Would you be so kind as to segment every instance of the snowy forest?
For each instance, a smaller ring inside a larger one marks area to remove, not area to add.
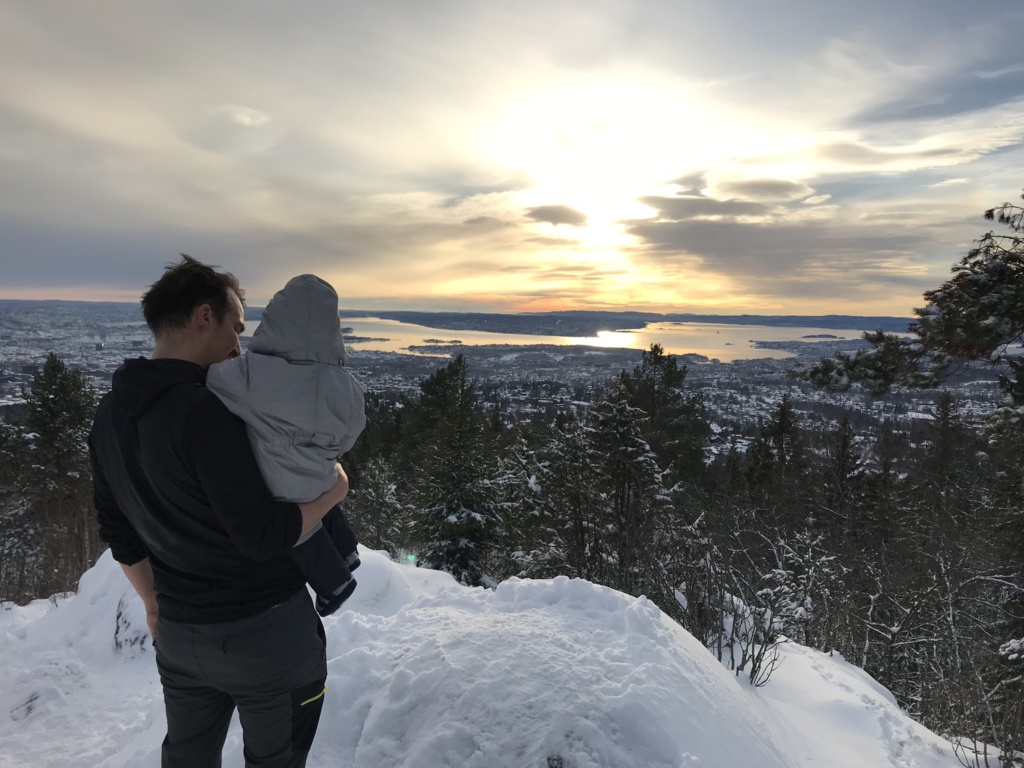
[[[947,285],[927,295],[912,341],[875,333],[870,351],[825,361],[800,375],[823,389],[860,386],[875,394],[896,386],[937,386],[964,359],[1006,364],[1005,401],[980,431],[964,423],[953,395],[943,395],[935,419],[906,430],[855,432],[848,419],[802,418],[783,396],[749,448],[712,457],[706,449],[710,426],[699,395],[687,387],[687,368],[654,345],[638,366],[578,396],[573,408],[525,418],[481,405],[481,387],[463,356],[455,358],[422,381],[415,397],[367,393],[368,426],[353,451],[341,458],[353,483],[344,507],[364,545],[450,573],[463,584],[490,588],[507,578],[577,577],[650,599],[755,685],[769,685],[777,660],[772,648],[782,637],[826,652],[836,650],[885,685],[911,715],[944,737],[1001,748],[1005,765],[1019,765],[1024,746],[1024,447],[1019,426],[1024,407],[1023,363],[1001,357],[1024,328],[1024,280],[1020,209],[1009,205],[989,213],[1012,233],[987,236],[961,261]],[[104,549],[96,536],[86,442],[97,395],[80,375],[51,354],[29,391],[23,424],[0,424],[0,600],[20,602],[70,590]]]

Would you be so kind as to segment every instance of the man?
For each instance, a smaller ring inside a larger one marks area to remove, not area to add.
[[[326,680],[325,636],[298,569],[288,555],[293,545],[348,493],[348,480],[339,464],[336,485],[309,504],[275,502],[258,471],[243,422],[204,386],[208,366],[240,354],[244,293],[235,278],[184,255],[142,297],[143,314],[157,341],[151,359],[128,360],[114,375],[112,390],[101,400],[89,441],[100,533],[145,605],[165,699],[167,734],[162,747],[163,768],[200,768],[221,766],[221,752],[233,711],[237,707],[243,731],[246,766],[253,768],[304,766],[319,720]]]

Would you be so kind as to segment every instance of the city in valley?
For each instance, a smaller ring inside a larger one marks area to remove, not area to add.
[[[622,370],[630,370],[641,361],[641,350],[578,345],[522,344],[469,345],[450,337],[455,323],[449,315],[437,338],[403,352],[374,351],[374,339],[348,338],[350,353],[349,367],[378,407],[399,407],[403,395],[416,396],[420,382],[457,354],[464,355],[477,385],[481,407],[492,414],[495,408],[509,425],[559,411],[586,408]],[[686,389],[701,395],[711,433],[707,457],[743,449],[786,394],[807,425],[836,423],[845,412],[856,434],[867,437],[888,430],[914,434],[914,426],[932,420],[941,390],[899,390],[882,397],[871,397],[856,388],[842,395],[817,391],[787,375],[796,364],[808,364],[839,351],[853,351],[865,345],[861,340],[840,339],[823,333],[822,337],[787,341],[753,341],[756,347],[776,353],[781,349],[790,356],[744,359],[726,363],[699,354],[676,355],[687,370]],[[113,372],[126,358],[150,355],[153,339],[136,304],[50,301],[0,301],[0,420],[19,421],[24,395],[49,352],[56,354],[72,369],[81,371],[100,395],[109,389]],[[1000,399],[998,367],[979,364],[960,372],[946,383],[965,422],[977,427]],[[519,334],[516,342],[521,342],[525,315],[456,315],[458,327]],[[246,321],[258,318],[259,309],[249,309]],[[808,318],[806,325],[822,324],[823,318]],[[838,317],[835,327],[853,327]],[[426,315],[417,315],[418,323],[429,322]]]

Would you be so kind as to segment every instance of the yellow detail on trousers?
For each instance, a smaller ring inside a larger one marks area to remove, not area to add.
[[[300,703],[300,706],[305,706],[321,698],[325,695],[328,690],[328,686],[324,686],[324,689],[317,695],[305,700]]]

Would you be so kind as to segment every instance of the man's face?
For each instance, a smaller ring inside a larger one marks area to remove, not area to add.
[[[239,336],[245,330],[243,308],[240,301],[234,292],[230,292],[230,302],[222,322],[218,322],[215,316],[212,318],[209,342],[209,359],[212,364],[236,357],[241,354]]]

